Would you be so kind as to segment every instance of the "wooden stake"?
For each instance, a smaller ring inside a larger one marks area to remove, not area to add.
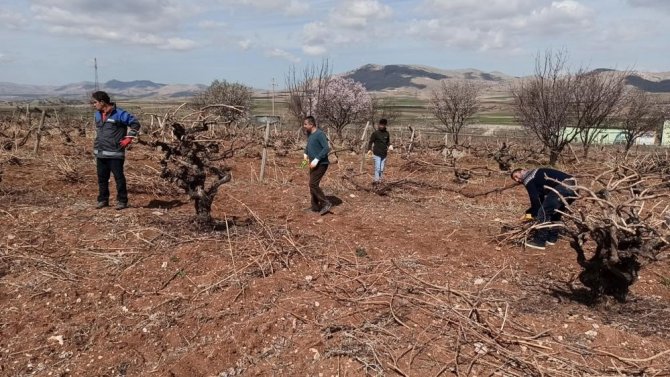
[[[43,110],[42,113],[39,125],[36,132],[36,136],[34,148],[33,152],[36,154],[39,152],[39,148],[41,139],[41,134],[42,128],[44,124],[46,116],[46,110]]]
[[[366,155],[366,142],[367,130],[369,126],[370,122],[368,120],[364,129],[363,133],[361,137],[361,153],[362,153],[359,171],[362,173],[364,170],[365,161]]]
[[[262,159],[260,171],[259,182],[263,182],[265,170],[267,159],[267,149],[269,140],[270,132],[270,122],[266,121],[265,133],[263,145],[262,155]]]

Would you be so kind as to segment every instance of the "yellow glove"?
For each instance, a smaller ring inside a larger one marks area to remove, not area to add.
[[[302,169],[306,168],[308,164],[308,161],[306,160],[302,160],[299,166]]]
[[[527,213],[521,217],[521,219],[524,223],[525,222],[533,221],[534,219],[532,215]]]
[[[366,154],[367,157],[370,158],[372,157],[372,151],[370,150],[368,150]]]

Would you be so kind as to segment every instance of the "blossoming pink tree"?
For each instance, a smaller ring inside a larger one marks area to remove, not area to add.
[[[339,77],[333,77],[328,83],[321,103],[317,105],[318,113],[317,115],[321,122],[335,129],[338,138],[342,139],[342,134],[345,127],[350,124],[358,121],[362,121],[370,112],[372,104],[372,100],[364,86],[360,83],[350,79]]]

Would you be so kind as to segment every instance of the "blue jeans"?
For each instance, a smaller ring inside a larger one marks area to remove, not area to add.
[[[556,211],[564,211],[566,207],[560,197],[555,192],[551,191],[545,196],[542,205],[536,217],[539,224],[548,224],[553,223],[557,225],[561,220],[561,213]],[[549,228],[537,229],[535,232],[533,239],[534,242],[544,245],[547,241],[552,242],[556,242],[559,234],[559,226]],[[560,185],[554,188],[565,200],[569,204],[573,202],[576,196],[575,192],[566,187]]]
[[[385,165],[386,157],[382,157],[375,155],[373,156],[375,167],[374,178],[374,182],[379,182],[382,178]]]

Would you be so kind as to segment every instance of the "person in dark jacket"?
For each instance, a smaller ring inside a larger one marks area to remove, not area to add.
[[[521,169],[515,169],[511,174],[512,179],[518,183],[524,185],[528,193],[531,206],[526,212],[525,220],[536,220],[541,224],[552,222],[557,223],[561,222],[561,213],[556,211],[565,211],[565,204],[563,198],[569,205],[577,197],[573,189],[576,184],[574,177],[558,170],[549,168],[538,168],[533,170]],[[544,250],[546,245],[554,245],[558,239],[558,226],[536,229],[533,237],[525,242],[524,246]]]
[[[94,118],[96,127],[96,137],[94,143],[94,154],[96,158],[97,172],[99,191],[96,208],[100,209],[109,206],[109,183],[110,175],[113,174],[115,179],[117,192],[117,202],[116,209],[121,210],[128,207],[128,197],[125,177],[123,168],[125,159],[125,149],[139,134],[140,124],[134,115],[118,107],[110,99],[109,95],[103,91],[97,91],[92,94],[91,103],[95,110]]]
[[[386,129],[388,123],[386,119],[380,119],[377,129],[371,134],[368,145],[368,154],[373,153],[375,168],[373,184],[378,184],[382,179],[388,151],[393,149],[390,138],[390,134]]]
[[[324,215],[329,212],[332,206],[331,202],[329,202],[320,186],[320,182],[327,170],[329,165],[328,155],[329,151],[329,146],[327,137],[323,131],[317,127],[315,118],[311,116],[304,117],[303,128],[308,136],[307,144],[304,153],[304,160],[308,162],[309,166],[309,186],[311,198],[311,210]]]

